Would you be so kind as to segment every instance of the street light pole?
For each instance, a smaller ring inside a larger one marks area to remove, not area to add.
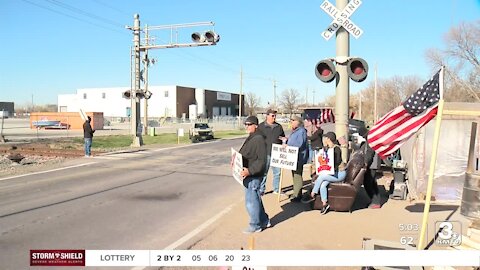
[[[276,86],[277,88],[276,81],[274,78],[273,83],[273,109],[276,110],[277,110],[276,92]]]
[[[242,103],[243,85],[243,69],[241,66],[240,75],[240,86],[239,103],[239,127],[241,127],[242,123],[241,124],[242,118],[241,120],[242,114]]]

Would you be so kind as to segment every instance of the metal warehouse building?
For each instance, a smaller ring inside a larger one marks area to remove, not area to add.
[[[179,86],[149,86],[149,91],[153,93],[148,102],[148,117],[155,117],[194,118],[201,117],[205,117],[212,118],[218,116],[238,116],[239,112],[239,94],[209,90],[204,89]],[[58,112],[77,112],[81,109],[87,112],[103,112],[105,117],[129,117],[131,110],[131,100],[123,98],[122,94],[130,89],[130,87],[116,87],[112,88],[94,88],[78,89],[76,94],[66,94],[58,96]],[[144,111],[144,101],[142,98],[141,103],[141,114],[143,117]],[[242,115],[244,115],[244,98],[242,94]]]

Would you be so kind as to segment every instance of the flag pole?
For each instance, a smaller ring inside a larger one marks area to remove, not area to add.
[[[440,97],[436,119],[434,135],[432,146],[432,151],[430,163],[427,189],[424,210],[421,230],[418,244],[417,249],[422,251],[424,248],[425,236],[427,228],[428,219],[430,207],[431,199],[433,184],[433,180],[435,169],[436,164],[437,154],[440,132],[444,103],[443,95],[444,81],[444,66],[442,66],[439,76],[439,93]]]
[[[277,196],[277,201],[280,202],[280,198],[282,193],[282,188],[283,172],[283,168],[280,168],[280,175],[279,186],[279,190],[278,190],[279,192]]]

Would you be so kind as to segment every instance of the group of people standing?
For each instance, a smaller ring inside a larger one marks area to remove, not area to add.
[[[277,111],[269,109],[266,114],[266,120],[260,124],[256,116],[248,116],[244,124],[249,135],[239,151],[243,158],[243,170],[241,174],[245,188],[245,198],[246,208],[250,218],[250,223],[243,233],[250,233],[259,232],[272,226],[269,218],[263,206],[262,197],[265,193],[266,187],[267,173],[271,167],[273,175],[273,194],[283,194],[279,186],[280,178],[280,168],[270,166],[272,144],[280,144],[298,147],[297,169],[292,170],[293,186],[293,194],[289,196],[291,202],[303,202],[306,197],[314,198],[319,193],[323,204],[322,214],[327,213],[329,209],[327,192],[329,183],[343,181],[346,176],[346,167],[343,161],[339,144],[344,142],[343,138],[337,139],[335,133],[331,132],[323,133],[319,123],[311,124],[316,127],[308,133],[303,120],[300,116],[292,116],[290,120],[292,132],[287,138],[281,124],[275,122]],[[316,154],[326,153],[329,149],[333,149],[334,174],[320,174],[314,184],[311,192],[302,195],[303,179],[302,174],[304,165],[313,161]],[[372,164],[373,157],[375,153],[368,145],[365,139],[360,136],[358,151],[364,151],[365,162],[367,169],[367,173],[365,177],[365,188],[372,201],[370,208],[380,208],[380,198],[375,178],[376,170],[368,169]]]

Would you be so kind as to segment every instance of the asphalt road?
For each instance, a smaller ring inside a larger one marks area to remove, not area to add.
[[[120,153],[101,157],[77,159],[69,168],[38,174],[22,176],[0,180],[0,269],[29,269],[29,250],[34,249],[125,249],[157,250],[168,247],[229,206],[240,201],[243,195],[243,190],[230,174],[230,147],[239,148],[244,139],[211,142],[170,149],[152,149],[131,153]],[[200,232],[193,241],[200,241],[204,234],[209,234],[208,229]]]

